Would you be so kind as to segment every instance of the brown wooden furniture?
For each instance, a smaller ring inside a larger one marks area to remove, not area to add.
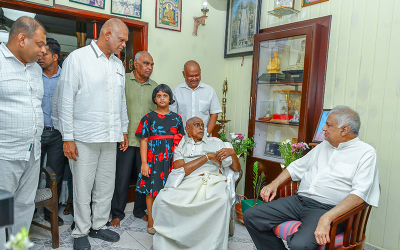
[[[236,211],[235,212],[236,204],[236,200],[235,203],[232,205],[231,214],[229,226],[229,236],[233,236],[234,234],[235,229],[235,225]],[[239,173],[239,178],[236,180],[235,185],[235,191],[243,175],[243,171],[241,169]]]
[[[59,231],[58,222],[59,224],[58,217],[58,203],[57,186],[57,182],[55,174],[49,166],[40,170],[45,173],[48,179],[50,179],[50,188],[38,189],[36,193],[35,202],[35,208],[43,207],[47,208],[50,212],[50,223],[51,227],[46,226],[38,223],[32,220],[32,224],[47,230],[51,231],[52,237],[52,248],[54,249],[59,247]]]
[[[365,234],[367,223],[372,206],[364,202],[363,203],[340,216],[332,221],[330,231],[329,233],[331,241],[330,243],[326,244],[325,249],[330,250],[336,249],[337,250],[350,250],[348,249],[356,250],[360,250],[364,249],[365,245]],[[297,188],[297,182],[293,182],[291,178],[287,178],[278,188],[278,193],[279,197],[283,197],[292,196]],[[338,248],[334,248],[334,241],[331,239],[335,239],[336,236],[337,226],[344,221],[346,225],[345,229],[343,242],[343,246]]]
[[[279,143],[287,139],[296,138],[298,142],[311,143],[323,106],[324,87],[331,16],[318,18],[284,25],[260,30],[260,33],[255,35],[254,40],[253,63],[251,93],[248,137],[254,136],[257,143],[256,147],[247,158],[245,189],[244,195],[249,198],[253,198],[252,185],[253,176],[252,171],[254,162],[259,161],[259,171],[263,171],[266,176],[266,183],[271,183],[281,172],[280,163],[283,163],[283,159],[271,157],[264,153],[268,141]],[[264,118],[267,107],[260,104],[267,95],[272,97],[278,88],[285,90],[301,91],[301,105],[299,109],[300,116],[298,124],[269,121]],[[269,80],[266,84],[265,77],[269,74],[266,70],[269,58],[273,57],[272,52],[278,51],[281,58],[281,68],[282,72],[292,64],[288,58],[285,63],[284,54],[297,55],[291,48],[287,54],[290,40],[306,40],[304,52],[304,66],[302,80],[287,81],[277,80]],[[278,139],[274,139],[275,132],[271,132],[272,128],[283,131]],[[285,133],[290,130],[294,136],[285,138]],[[288,41],[287,45],[278,42],[286,39]]]

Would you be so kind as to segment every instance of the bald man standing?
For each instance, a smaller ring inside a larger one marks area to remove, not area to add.
[[[124,151],[128,148],[128,120],[125,93],[125,72],[122,62],[113,54],[118,54],[126,45],[128,38],[128,28],[121,20],[114,18],[108,20],[101,29],[99,39],[84,47],[72,52],[63,63],[63,69],[60,76],[57,108],[58,112],[58,125],[64,141],[63,147],[64,153],[69,160],[73,179],[74,213],[75,229],[71,232],[74,239],[74,249],[91,249],[88,236],[101,239],[106,241],[115,242],[119,240],[119,235],[106,227],[110,212],[115,180],[117,143],[121,142],[120,149]],[[92,200],[92,207],[89,206]]]
[[[186,124],[187,120],[193,117],[198,117],[202,119],[206,128],[207,135],[211,134],[216,124],[218,113],[222,112],[218,98],[215,91],[212,87],[201,82],[201,70],[199,64],[195,61],[191,60],[185,63],[183,74],[185,81],[173,89],[173,93],[175,98],[175,103],[170,106],[170,110],[179,114],[182,118],[183,124]]]
[[[41,58],[46,51],[45,47],[46,41],[46,31],[40,23],[30,17],[21,17],[12,25],[7,46],[3,42],[0,46],[0,165],[1,172],[0,177],[0,189],[10,191],[14,196],[14,225],[12,229],[12,234],[16,234],[23,227],[29,228],[31,223],[35,205],[34,201],[38,184],[40,167],[41,145],[40,141],[44,126],[44,119],[41,104],[44,91],[41,68],[36,62]],[[0,248],[3,249],[5,241],[5,230],[0,228]]]

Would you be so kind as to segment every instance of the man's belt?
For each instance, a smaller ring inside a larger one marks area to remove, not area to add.
[[[45,126],[44,129],[44,131],[54,131],[55,129],[56,128],[52,127]]]
[[[180,134],[170,135],[160,135],[150,136],[148,139],[149,142],[154,140],[165,139],[173,139],[173,141],[174,147],[171,147],[171,149],[173,153],[173,158],[172,158],[174,161],[174,156],[175,146],[177,146],[178,145],[180,141],[183,136],[183,135],[179,133]]]

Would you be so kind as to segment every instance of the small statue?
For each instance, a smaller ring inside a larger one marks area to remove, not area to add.
[[[306,40],[303,40],[301,43],[301,49],[298,53],[298,58],[295,65],[289,65],[287,69],[290,70],[300,70],[304,69],[304,62],[305,52]]]
[[[278,56],[278,52],[273,52],[274,58],[270,58],[270,61],[266,69],[268,70],[268,73],[279,73],[280,69],[280,58]]]
[[[280,114],[285,115],[287,115],[287,112],[285,104],[284,107],[283,105],[280,111]]]
[[[268,107],[267,112],[265,116],[265,118],[272,118],[272,114],[270,108],[270,104],[268,104]]]
[[[297,110],[295,110],[293,118],[289,120],[289,122],[294,123],[299,123],[299,111]]]

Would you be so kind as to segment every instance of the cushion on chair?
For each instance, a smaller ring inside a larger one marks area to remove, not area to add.
[[[50,188],[45,188],[43,189],[39,189],[36,191],[35,202],[35,203],[50,199],[52,198],[52,192]]]
[[[299,227],[302,223],[301,221],[288,221],[283,223],[282,223],[277,226],[273,228],[274,233],[280,238],[286,241],[288,236],[296,232],[297,232]],[[343,246],[344,233],[342,233],[335,236],[335,248],[337,248]],[[323,250],[325,249],[325,245],[319,247],[318,250]]]

